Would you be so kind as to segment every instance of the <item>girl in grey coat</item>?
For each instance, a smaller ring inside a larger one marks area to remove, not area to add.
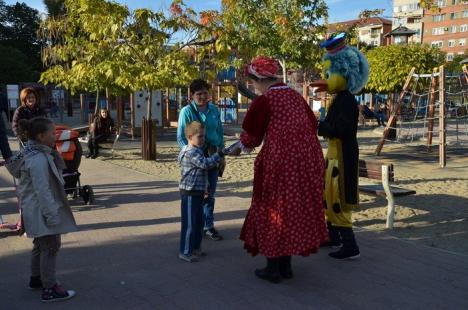
[[[7,168],[14,177],[18,179],[18,194],[23,217],[24,228],[28,237],[34,238],[33,243],[30,289],[43,289],[42,302],[49,302],[68,299],[74,296],[76,292],[69,290],[64,290],[56,281],[56,256],[61,244],[61,234],[76,231],[76,224],[64,190],[64,182],[61,172],[65,165],[58,152],[54,150],[55,142],[55,127],[53,122],[44,118],[35,118],[31,120],[20,120],[19,129],[28,139],[25,148],[7,164]]]

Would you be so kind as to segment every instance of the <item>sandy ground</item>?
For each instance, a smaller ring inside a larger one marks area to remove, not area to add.
[[[418,142],[410,144],[385,144],[381,157],[374,157],[373,152],[380,136],[378,128],[366,127],[359,130],[360,155],[362,159],[377,160],[393,163],[395,167],[396,186],[416,190],[417,194],[396,199],[396,206],[395,228],[390,232],[395,236],[410,241],[451,251],[468,254],[468,193],[468,144],[448,147],[447,168],[439,168],[438,162],[437,145],[431,154]],[[168,180],[178,181],[179,171],[176,159],[179,150],[176,144],[169,141],[158,146],[158,157],[156,161],[143,161],[138,148],[140,143],[123,142],[118,148],[113,159],[105,156],[100,159],[153,175],[162,176]],[[252,188],[254,152],[252,155],[243,155],[239,157],[229,157],[224,175],[220,182],[220,188],[228,193],[249,195]],[[354,217],[355,225],[368,230],[385,230],[386,200],[382,198],[360,194],[360,209],[355,212]],[[322,141],[325,153],[326,151],[326,142]],[[227,143],[235,137],[227,137]]]

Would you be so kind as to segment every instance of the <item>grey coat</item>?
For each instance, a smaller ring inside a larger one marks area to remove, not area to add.
[[[61,169],[65,168],[63,161],[58,153],[45,145],[38,144],[33,141],[28,141],[24,150],[19,153],[12,161],[7,164],[7,168],[14,177],[19,179],[18,186],[18,192],[20,204],[22,211],[25,230],[28,237],[33,238],[49,235],[66,233],[76,231],[77,227],[64,189],[64,181],[61,174]]]

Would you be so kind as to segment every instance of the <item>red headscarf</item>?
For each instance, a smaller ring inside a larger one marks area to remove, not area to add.
[[[250,74],[260,79],[263,79],[273,77],[277,77],[277,73],[280,67],[280,66],[277,60],[272,58],[263,56],[258,56],[260,57],[255,58],[251,63],[246,66],[245,71],[246,74]]]

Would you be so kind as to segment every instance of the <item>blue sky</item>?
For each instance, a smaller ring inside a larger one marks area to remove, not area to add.
[[[392,0],[326,0],[329,7],[330,22],[334,22],[358,18],[357,17],[358,13],[365,9],[372,9],[381,8],[386,9],[384,16],[388,18],[392,13]],[[134,8],[145,7],[157,10],[162,8],[167,9],[172,1],[170,0],[118,0],[118,2],[127,4],[130,8]],[[221,1],[219,0],[184,0],[188,5],[197,10],[212,9],[219,9]],[[19,2],[24,2],[31,6],[40,10],[41,11],[45,11],[42,0],[19,0]],[[12,0],[6,0],[5,2],[9,4],[17,2]]]

